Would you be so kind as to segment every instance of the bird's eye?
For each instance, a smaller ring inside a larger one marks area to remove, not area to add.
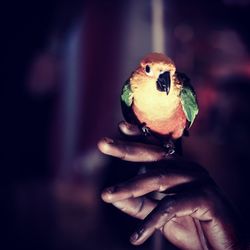
[[[146,65],[145,70],[146,74],[150,76],[154,75],[153,74],[153,73],[149,65]]]

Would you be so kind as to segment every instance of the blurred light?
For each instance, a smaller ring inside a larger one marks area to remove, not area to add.
[[[192,40],[194,36],[194,34],[193,30],[191,26],[184,24],[180,24],[182,25],[179,25],[175,28],[174,33],[175,37],[179,40],[184,43],[186,43]]]
[[[56,85],[58,82],[59,75],[58,68],[58,63],[59,63],[55,55],[52,54],[47,52],[46,52],[38,54],[35,58],[34,58],[27,75],[27,83],[29,91],[34,95],[39,95],[46,94],[54,90]]]
[[[82,154],[81,156],[77,158],[74,165],[75,169],[75,171],[88,176],[91,175],[98,173],[98,170],[100,170],[107,165],[108,158],[101,154],[99,150],[96,149],[98,148],[93,148],[83,153]]]
[[[152,48],[154,52],[160,52],[164,53],[165,51],[165,41],[164,22],[163,15],[164,9],[164,5],[162,0],[152,0]]]
[[[212,38],[212,43],[211,45],[215,48],[219,49],[227,55],[233,55],[234,57],[241,58],[245,56],[247,54],[246,51],[245,45],[243,43],[240,37],[235,31],[231,30],[225,30],[218,32],[214,32],[214,34]]]
[[[214,61],[210,69],[211,74],[215,77],[221,78],[236,74],[247,74],[247,67],[249,59],[248,58],[248,54],[247,49],[241,38],[239,34],[233,30],[226,29],[221,31],[217,31],[212,34],[210,42],[213,49],[214,50],[213,55],[213,59]]]
[[[62,108],[63,112],[62,123],[62,135],[63,140],[62,149],[62,155],[61,164],[62,162],[61,175],[63,176],[67,176],[72,166],[72,162],[75,156],[76,142],[77,135],[76,133],[78,110],[77,90],[78,76],[78,70],[77,72],[79,50],[80,32],[80,28],[78,24],[69,34],[68,38],[65,43],[64,67],[63,70],[64,75],[62,80],[63,84],[63,94],[62,101],[63,99]]]

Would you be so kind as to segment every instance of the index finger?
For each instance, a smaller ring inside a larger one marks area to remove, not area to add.
[[[170,157],[168,153],[164,148],[154,145],[140,143],[128,142],[121,141],[108,138],[102,138],[98,143],[98,147],[101,152],[105,154],[119,158],[126,161],[137,162],[152,162],[159,161],[165,159],[170,159]]]

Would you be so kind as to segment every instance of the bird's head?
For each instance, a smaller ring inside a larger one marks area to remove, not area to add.
[[[168,95],[170,91],[172,83],[174,82],[174,79],[176,68],[172,60],[163,54],[159,53],[150,53],[143,58],[135,72],[133,73],[133,77],[136,83],[139,84],[154,84],[155,89],[161,92],[165,92]]]

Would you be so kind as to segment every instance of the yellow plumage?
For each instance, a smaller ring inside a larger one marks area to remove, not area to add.
[[[175,65],[170,59],[161,54],[155,53],[151,53],[141,61],[140,65],[132,75],[130,81],[131,89],[133,93],[133,110],[136,116],[141,123],[146,123],[146,126],[155,132],[164,135],[169,135],[174,138],[177,138],[181,136],[186,125],[186,118],[181,107],[180,97],[181,85],[175,77]],[[166,71],[170,71],[170,78],[172,83],[168,95],[164,92],[158,91],[156,87],[156,82],[160,74]],[[145,73],[145,65],[149,65],[151,70],[149,75]]]

